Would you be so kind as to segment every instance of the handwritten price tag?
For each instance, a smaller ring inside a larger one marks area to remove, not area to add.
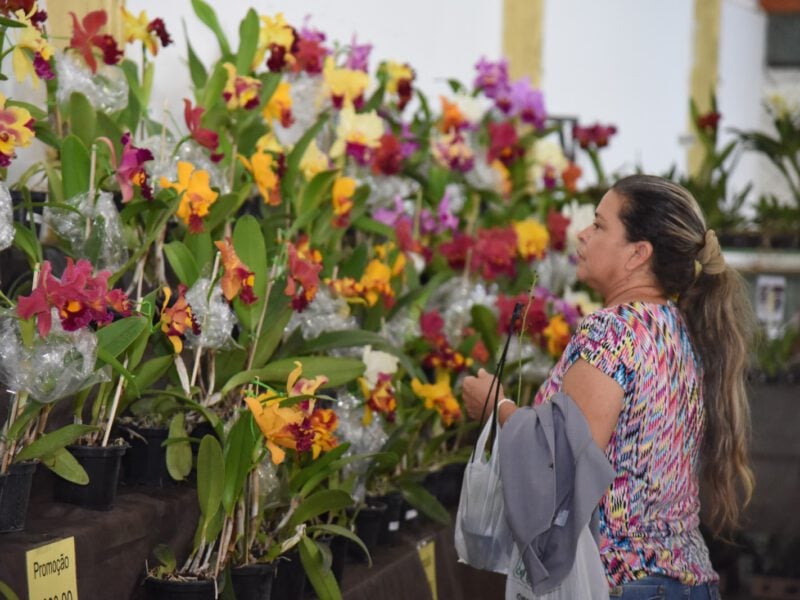
[[[435,550],[435,544],[433,540],[421,541],[417,546],[418,553],[432,593],[433,600],[438,600],[436,577]]]
[[[78,600],[76,576],[76,567],[74,537],[70,537],[31,550],[26,553],[27,576],[29,595],[30,600]]]

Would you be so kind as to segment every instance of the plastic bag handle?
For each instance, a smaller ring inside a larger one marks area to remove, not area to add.
[[[510,321],[508,334],[494,373],[481,414],[481,423],[484,420],[489,403],[489,400],[494,390],[494,403],[491,418],[492,420],[490,432],[490,437],[496,440],[497,424],[497,415],[500,385],[499,382],[502,377],[508,351],[510,341],[514,333],[514,324],[520,316],[523,307],[523,303],[517,302],[514,307]],[[474,461],[475,456],[479,446],[481,455],[485,448],[485,444],[486,440],[482,433],[472,452],[470,462]]]

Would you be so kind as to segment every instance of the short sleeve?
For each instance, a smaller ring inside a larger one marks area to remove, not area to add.
[[[584,318],[575,334],[573,351],[575,360],[581,358],[617,382],[626,394],[631,390],[635,376],[635,357],[636,347],[634,330],[617,314],[605,311],[598,311]]]

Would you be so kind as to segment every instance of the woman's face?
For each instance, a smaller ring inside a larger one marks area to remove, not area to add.
[[[619,216],[623,201],[622,197],[611,189],[604,196],[596,209],[594,222],[578,233],[577,264],[577,278],[604,296],[627,277],[626,264],[634,252],[634,246],[626,238],[624,226]]]

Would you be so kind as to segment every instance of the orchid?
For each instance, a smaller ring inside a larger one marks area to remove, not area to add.
[[[0,168],[9,166],[16,155],[16,148],[29,146],[34,137],[33,125],[34,121],[29,111],[25,108],[14,106],[6,106],[7,97],[0,92]]]
[[[295,72],[303,71],[310,74],[318,74],[322,72],[325,59],[331,52],[322,44],[325,40],[325,34],[318,30],[312,29],[305,23],[304,26],[300,31],[296,41],[296,49],[294,52],[294,63],[292,67]]]
[[[225,298],[230,302],[237,297],[245,304],[252,304],[257,301],[253,288],[255,280],[255,275],[239,258],[232,244],[230,237],[226,237],[224,241],[216,241],[215,245],[221,253],[224,273],[221,279],[221,285]]]
[[[359,164],[364,165],[368,164],[373,153],[380,143],[380,139],[384,132],[383,120],[373,111],[362,114],[356,114],[352,108],[346,107],[339,114],[339,121],[336,131],[336,139],[330,150],[330,156],[335,159],[345,154],[353,157]]]
[[[413,69],[407,64],[403,64],[391,61],[385,63],[383,69],[387,76],[386,87],[386,92],[398,96],[398,110],[402,111],[411,98],[412,92],[412,82],[415,76]]]
[[[315,140],[312,140],[306,149],[300,162],[299,167],[303,174],[306,181],[310,181],[317,174],[330,168],[330,160],[326,154],[320,150]]]
[[[319,286],[319,274],[322,268],[321,259],[313,254],[305,258],[296,244],[288,243],[288,249],[289,257],[288,261],[289,270],[286,287],[283,293],[292,298],[291,302],[294,309],[299,312],[303,311],[313,299]]]
[[[510,93],[511,105],[511,114],[518,117],[524,123],[532,125],[537,129],[543,129],[545,124],[546,114],[543,96],[541,91],[534,89],[527,79],[521,79],[511,85]]]
[[[378,373],[374,383],[370,384],[369,380],[365,377],[359,378],[358,382],[362,393],[366,400],[364,416],[361,422],[367,427],[372,421],[374,411],[383,414],[388,422],[394,422],[396,415],[397,401],[395,395],[395,391],[392,385],[392,376],[388,373]]]
[[[265,444],[269,451],[273,464],[281,464],[285,459],[285,448],[293,449],[297,447],[297,442],[292,430],[303,421],[303,414],[295,407],[280,407],[280,401],[285,398],[279,395],[273,389],[256,397],[246,396],[245,401],[265,439]]]
[[[192,309],[185,297],[187,288],[183,283],[177,286],[177,296],[172,303],[172,291],[167,285],[162,288],[164,298],[160,314],[160,328],[167,337],[171,344],[175,354],[180,354],[183,348],[183,338],[187,330],[191,330],[196,335],[200,335],[200,328],[194,317]]]
[[[372,44],[357,44],[355,35],[353,35],[349,48],[345,65],[346,68],[366,72],[368,71],[368,61],[372,48]]]
[[[133,146],[130,132],[124,134],[121,140],[123,151],[115,176],[122,194],[122,202],[126,203],[132,199],[134,194],[133,189],[134,185],[140,188],[143,197],[152,201],[152,189],[148,182],[148,176],[143,163],[154,159],[150,150]]]
[[[431,384],[423,383],[418,379],[414,378],[411,383],[412,390],[419,397],[424,400],[424,408],[437,410],[445,426],[449,426],[462,418],[460,406],[453,393],[450,383],[450,374],[446,371],[440,369],[436,371],[436,378],[435,383]]]
[[[494,227],[479,230],[477,240],[473,252],[471,269],[480,270],[483,277],[490,280],[494,279],[503,274],[513,278],[516,274],[515,261],[517,246],[517,234],[513,227]]]
[[[401,171],[404,157],[400,141],[391,133],[385,133],[380,139],[379,145],[375,151],[372,160],[372,170],[375,174],[390,175],[395,175]]]
[[[192,139],[194,139],[197,143],[211,151],[211,160],[217,163],[224,155],[216,153],[219,143],[219,137],[217,133],[209,129],[201,127],[201,119],[206,109],[199,106],[192,106],[190,99],[184,98],[184,119]]]
[[[461,109],[457,103],[448,101],[444,96],[440,96],[440,100],[442,105],[442,113],[438,127],[441,133],[456,132],[466,127],[470,124],[466,116],[462,113]]]
[[[70,11],[73,22],[73,34],[68,47],[79,51],[87,65],[94,74],[97,70],[97,64],[92,47],[100,48],[103,53],[105,62],[115,64],[114,60],[121,58],[121,52],[117,51],[110,47],[111,41],[116,48],[116,42],[108,36],[98,33],[107,22],[107,14],[103,9],[87,13],[79,24],[76,14]]]
[[[520,143],[516,130],[512,123],[506,122],[497,124],[493,123],[489,123],[488,127],[490,139],[490,146],[487,155],[487,161],[490,163],[498,159],[504,166],[508,167],[525,153]]]
[[[121,7],[124,25],[124,34],[127,42],[141,41],[143,45],[153,56],[157,55],[159,48],[159,40],[162,46],[168,46],[172,41],[166,30],[162,19],[156,19],[149,21],[145,11],[141,11],[137,17],[123,7]]]
[[[544,256],[548,246],[550,238],[546,227],[534,219],[528,219],[512,223],[517,237],[517,249],[519,256],[525,260],[540,259]]]
[[[270,71],[279,71],[284,67],[286,62],[285,57],[290,51],[295,41],[295,30],[286,22],[282,13],[277,13],[275,17],[265,16],[260,17],[261,24],[259,33],[258,48],[253,61],[252,68],[258,66],[264,59],[265,54],[269,49],[270,55],[267,64]]]
[[[226,103],[226,107],[230,110],[241,108],[248,110],[256,108],[260,101],[259,94],[261,87],[261,82],[257,79],[251,77],[238,74],[236,68],[232,63],[226,62],[223,66],[228,75],[222,94]]]
[[[431,140],[431,148],[434,158],[442,165],[452,170],[464,173],[470,171],[473,167],[475,159],[474,152],[464,137],[459,133],[448,133],[436,139]]]
[[[191,163],[179,160],[177,168],[178,180],[171,183],[167,178],[162,176],[160,180],[161,187],[167,189],[173,189],[181,195],[180,203],[176,214],[188,227],[191,232],[196,233],[203,231],[203,218],[208,215],[210,207],[217,199],[219,194],[211,189],[209,183],[209,173],[204,170],[196,170]]]
[[[93,268],[89,261],[82,259],[76,265],[71,258],[67,258],[67,264],[59,280],[52,275],[52,267],[49,261],[43,261],[39,276],[39,284],[30,295],[18,297],[17,312],[21,318],[26,319],[36,316],[39,335],[43,338],[47,336],[52,326],[51,309],[55,308],[65,331],[74,331],[86,327],[91,323],[104,324],[112,321],[114,312],[127,316],[130,312],[130,305],[125,295],[119,289],[109,293],[107,281],[111,274],[107,271],[101,271],[92,277]]]
[[[284,128],[290,127],[294,121],[292,114],[292,106],[291,85],[285,81],[281,81],[278,85],[270,99],[263,108],[262,113],[265,120],[271,125],[276,118]]]
[[[556,358],[560,357],[567,345],[572,334],[568,323],[562,315],[556,314],[550,320],[547,326],[542,332],[546,342],[546,346],[547,350],[552,357]]]
[[[38,26],[39,21],[34,21],[39,14],[35,2],[27,13],[24,9],[17,10],[15,14],[17,22],[25,27],[17,29],[17,40],[12,52],[12,65],[17,81],[22,82],[29,76],[34,86],[38,88],[39,78],[47,80],[54,78],[49,62],[53,54],[53,47],[44,37],[41,30]],[[32,61],[29,53],[33,55]]]
[[[380,298],[383,298],[384,304],[387,308],[391,308],[394,302],[394,292],[391,286],[392,271],[389,266],[378,259],[373,259],[368,263],[362,276],[360,282],[364,290],[364,298],[368,306],[375,306]]]
[[[280,181],[275,171],[277,167],[276,161],[271,153],[258,151],[248,159],[239,154],[239,159],[252,176],[261,196],[266,204],[273,206],[279,206],[281,203],[280,188]]]
[[[353,208],[354,203],[352,198],[356,189],[356,181],[349,177],[338,177],[335,181],[333,186],[332,193],[333,213],[334,215],[333,226],[339,228],[347,227],[349,224],[350,214]]]
[[[583,149],[598,149],[608,145],[610,137],[617,133],[617,128],[612,125],[602,125],[596,123],[592,125],[584,127],[576,124],[573,128],[573,137]]]
[[[336,66],[333,57],[328,56],[323,71],[323,77],[333,104],[337,109],[360,108],[363,103],[363,97],[366,89],[370,83],[370,76],[365,72]]]
[[[487,97],[494,99],[502,91],[508,89],[509,85],[508,72],[508,65],[505,59],[495,62],[489,61],[482,57],[479,62],[475,65],[478,74],[474,82],[474,87],[478,90],[482,90]]]
[[[567,229],[570,222],[569,218],[551,208],[548,213],[547,220],[547,228],[550,235],[551,245],[554,250],[561,251],[565,250]]]

